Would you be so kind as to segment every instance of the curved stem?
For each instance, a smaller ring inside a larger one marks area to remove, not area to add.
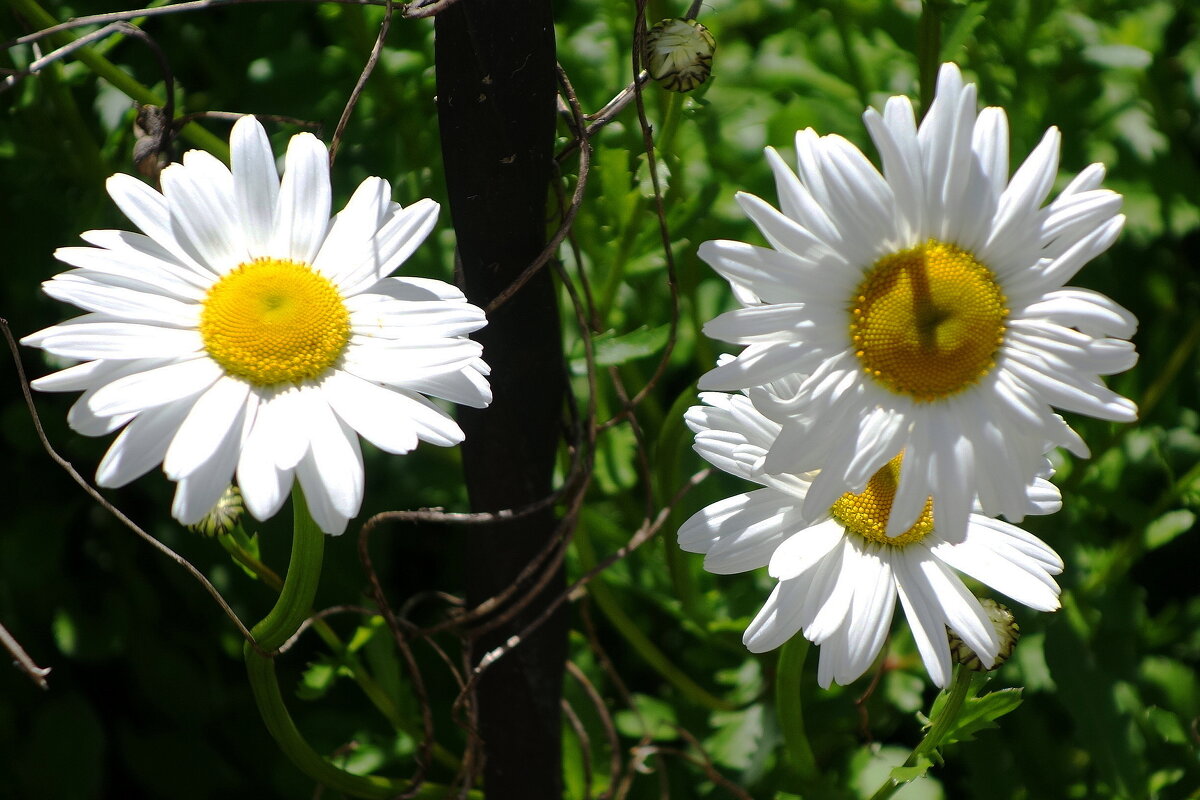
[[[403,717],[396,703],[363,664],[354,651],[343,642],[331,625],[323,619],[315,619],[310,626],[350,672],[353,679],[368,699],[396,730],[416,738],[421,735],[417,727],[408,723]],[[270,588],[277,592],[281,590],[283,583],[282,579],[243,545],[236,535],[224,532],[216,537],[219,542],[235,561],[252,572]],[[456,772],[461,766],[460,760],[442,745],[434,742],[433,754],[437,762]]]
[[[288,570],[275,605],[265,618],[252,628],[252,632],[261,651],[275,651],[290,638],[309,615],[320,578],[325,535],[310,515],[298,482],[291,493],[294,517],[292,550]]]
[[[940,712],[921,741],[906,760],[903,766],[908,767],[916,766],[922,757],[926,757],[936,749],[956,722],[964,704],[972,682],[973,672],[959,665],[956,669],[949,695]],[[885,783],[871,796],[870,800],[886,800],[908,782],[889,777]]]
[[[782,646],[777,668],[775,686],[775,695],[777,711],[788,758],[801,781],[809,782],[819,777],[819,771],[805,730],[801,698],[802,672],[811,643],[802,635],[795,635]]]
[[[335,791],[362,798],[389,798],[412,790],[410,783],[379,776],[364,776],[351,773],[332,764],[310,746],[292,720],[281,693],[273,659],[260,653],[276,650],[291,637],[309,615],[320,578],[325,535],[309,514],[301,489],[297,483],[292,494],[294,521],[292,552],[288,570],[275,605],[266,617],[251,629],[259,650],[247,642],[244,648],[244,658],[253,695],[260,714],[268,730],[286,756],[306,775]],[[423,783],[413,796],[423,798],[445,797],[448,791],[447,787]]]
[[[779,653],[779,665],[775,670],[775,708],[779,713],[779,727],[784,737],[784,744],[787,748],[787,758],[801,781],[808,782],[818,777],[817,761],[804,728],[804,710],[800,698],[800,677],[804,672],[804,658],[809,655],[809,640],[798,634],[785,642]]]

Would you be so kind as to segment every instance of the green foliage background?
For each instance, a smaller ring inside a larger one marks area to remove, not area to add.
[[[1197,593],[1200,420],[1196,345],[1200,337],[1200,8],[1193,3],[1038,0],[964,2],[947,5],[943,52],[979,84],[982,101],[1008,109],[1014,159],[1024,158],[1051,124],[1064,131],[1060,185],[1093,160],[1108,164],[1107,186],[1126,196],[1127,232],[1074,282],[1114,296],[1140,318],[1138,367],[1109,383],[1144,409],[1134,427],[1071,419],[1094,450],[1090,461],[1061,460],[1064,511],[1025,525],[1064,555],[1064,610],[1051,616],[1015,609],[1025,636],[988,688],[1023,687],[1022,702],[993,729],[946,749],[946,763],[899,795],[908,798],[1200,798],[1200,598]],[[45,694],[14,670],[0,673],[0,796],[24,798],[310,796],[313,786],[281,757],[257,717],[243,676],[238,635],[200,587],[99,509],[42,453],[8,360],[0,384],[0,620],[52,674]],[[600,437],[595,478],[567,561],[573,578],[622,545],[700,466],[680,417],[721,346],[701,336],[698,326],[732,304],[727,287],[694,254],[711,237],[761,241],[732,200],[739,189],[775,200],[763,146],[787,150],[797,128],[840,133],[873,154],[859,115],[894,94],[917,95],[915,48],[919,5],[913,1],[710,0],[700,16],[719,41],[713,81],[675,107],[655,86],[646,89],[648,115],[658,134],[666,213],[678,272],[680,325],[666,371],[638,409],[650,479],[638,473],[638,440],[625,422]],[[685,497],[660,535],[601,575],[572,609],[571,656],[613,713],[629,798],[731,796],[703,763],[754,798],[867,798],[921,736],[916,716],[934,697],[904,625],[898,623],[875,690],[859,704],[872,675],[849,687],[820,691],[812,670],[783,688],[800,693],[822,781],[802,786],[785,759],[776,711],[776,654],[750,655],[739,637],[773,584],[767,575],[712,576],[673,543],[674,530],[693,510],[743,489],[729,476],[713,475]],[[50,254],[88,229],[129,227],[102,191],[105,176],[132,171],[133,112],[126,96],[69,58],[0,95],[0,311],[19,337],[71,315],[36,287],[63,267]],[[178,81],[180,113],[209,110],[282,115],[319,123],[328,138],[375,39],[381,8],[279,2],[164,16],[143,24],[165,53]],[[629,109],[596,138],[588,193],[562,258],[571,275],[586,272],[597,307],[597,352],[634,392],[647,383],[669,340],[670,294],[636,115]],[[334,172],[335,208],[368,174],[388,177],[403,204],[428,195],[445,203],[435,115],[431,22],[397,20],[345,137]],[[334,659],[310,635],[280,665],[300,725],[321,752],[339,751],[354,769],[409,774],[416,740],[376,714]],[[560,59],[587,111],[595,111],[629,81],[632,2],[581,0],[557,7]],[[421,625],[443,617],[446,605],[421,593],[460,590],[461,533],[452,527],[405,525],[375,536],[376,559],[395,604],[422,597],[412,616]],[[244,619],[258,619],[273,597],[212,542],[179,528],[168,516],[171,485],[156,472],[110,495],[115,503],[210,576]],[[424,447],[403,459],[368,453],[365,512],[436,506],[466,509],[456,451]],[[570,677],[566,696],[589,737],[563,729],[568,798],[612,792],[602,716]],[[419,717],[403,669],[379,625],[346,614],[331,620],[347,639],[357,631],[361,654],[416,731]],[[330,542],[318,605],[362,602],[363,580],[351,535]],[[63,420],[73,397],[47,394],[37,400],[49,439],[87,475],[109,442],[74,436]],[[459,754],[465,738],[448,713],[457,689],[433,651],[416,648],[431,689],[440,745]],[[161,72],[145,44],[115,37],[98,46],[116,64],[161,94]],[[438,230],[403,269],[451,280],[454,238],[445,209]],[[287,512],[256,528],[264,560],[281,570],[287,560]],[[577,395],[587,396],[582,341],[564,291],[564,326]],[[57,19],[115,9],[100,0],[45,5]],[[0,15],[0,40],[33,29],[12,3]],[[620,405],[606,370],[598,375],[600,421]],[[622,682],[604,669],[584,633],[593,627]],[[35,57],[29,46],[15,46],[0,65],[19,68]],[[52,368],[28,350],[21,357],[32,376]],[[649,18],[680,15],[685,7],[656,2]],[[278,153],[296,126],[269,126]],[[562,160],[568,196],[578,161]],[[448,782],[454,771],[440,763],[432,778]],[[228,126],[205,122],[222,139]]]

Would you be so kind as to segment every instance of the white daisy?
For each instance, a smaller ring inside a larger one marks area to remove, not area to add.
[[[454,287],[432,279],[386,277],[415,250],[435,224],[438,205],[427,198],[405,208],[391,201],[388,181],[371,177],[361,184],[343,211],[330,220],[331,192],[326,148],[314,137],[303,133],[290,139],[282,182],[264,129],[250,116],[237,121],[231,135],[232,171],[207,152],[192,151],[161,172],[162,194],[129,175],[113,175],[106,187],[119,208],[143,233],[89,230],[81,237],[94,247],[62,247],[55,256],[75,268],[44,283],[46,293],[90,312],[24,338],[24,343],[82,363],[38,380],[32,385],[44,391],[83,391],[67,419],[83,435],[101,436],[124,427],[98,467],[97,482],[106,488],[124,485],[161,463],[167,476],[178,483],[171,513],[183,524],[196,523],[213,507],[235,475],[249,511],[261,520],[277,512],[298,478],[313,517],[325,532],[339,534],[361,506],[364,476],[358,434],[390,454],[408,452],[421,440],[451,446],[464,438],[459,426],[423,393],[481,408],[491,400],[480,345],[465,336],[485,325],[485,315]]]
[[[916,524],[893,538],[884,533],[900,474],[909,468],[907,453],[892,459],[870,479],[862,494],[844,494],[811,523],[800,509],[813,484],[814,474],[767,474],[757,468],[782,429],[742,395],[702,393],[706,406],[691,407],[685,418],[696,434],[695,449],[715,466],[765,487],[711,504],[687,520],[678,532],[679,545],[686,551],[705,553],[705,569],[723,575],[765,567],[780,581],[742,639],[751,652],[762,652],[778,647],[798,632],[821,647],[817,678],[822,687],[852,682],[872,665],[889,631],[897,597],[905,612],[921,657],[934,683],[944,687],[952,672],[946,627],[950,626],[989,668],[994,663],[1000,643],[995,629],[977,598],[967,590],[955,569],[1031,608],[1049,612],[1059,607],[1059,588],[1051,576],[1060,573],[1063,562],[1048,545],[1012,524],[972,513],[965,531],[944,533],[936,500],[928,499]],[[1062,505],[1056,487],[1036,477],[1025,490],[1024,513],[1053,513]]]
[[[1085,263],[1112,245],[1124,222],[1119,194],[1099,188],[1105,170],[1098,163],[1087,168],[1045,207],[1057,170],[1060,135],[1053,127],[1009,181],[1008,127],[1003,109],[989,107],[976,115],[976,91],[951,63],[940,70],[935,103],[918,129],[909,100],[893,96],[882,114],[868,108],[864,120],[882,158],[883,175],[847,140],[806,130],[796,134],[799,178],[772,148],[765,151],[776,177],[781,211],[744,192],[736,199],[772,247],[723,240],[702,243],[698,254],[730,282],[743,306],[708,323],[706,334],[746,347],[737,358],[702,377],[701,389],[745,389],[791,375],[803,378],[792,395],[762,391],[754,397],[763,412],[786,425],[766,460],[766,471],[791,474],[821,468],[808,493],[809,514],[819,514],[845,491],[857,491],[902,450],[906,463],[886,533],[894,535],[911,527],[931,495],[939,509],[939,527],[964,529],[973,496],[986,514],[1020,518],[1027,484],[1041,466],[1048,443],[1086,457],[1087,446],[1050,406],[1118,422],[1135,419],[1135,404],[1105,388],[1099,376],[1125,371],[1137,361],[1130,341],[1137,322],[1129,312],[1100,293],[1064,285]]]

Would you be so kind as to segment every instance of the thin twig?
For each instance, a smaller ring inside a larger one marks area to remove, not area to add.
[[[643,136],[648,169],[653,190],[660,235],[667,273],[667,280],[671,303],[668,338],[654,373],[639,392],[630,400],[630,407],[639,405],[658,382],[664,374],[676,343],[679,319],[679,299],[675,265],[661,187],[658,176],[653,133],[647,117],[641,86],[635,82],[634,95]],[[640,74],[642,58],[644,53],[646,0],[638,0],[634,31],[633,70],[635,75]],[[671,102],[679,102],[676,96]]]
[[[504,644],[492,649],[482,657],[472,672],[471,681],[475,681],[490,666],[520,644],[550,616],[563,602],[577,598],[581,589],[616,562],[624,558],[654,536],[666,522],[676,503],[692,488],[708,475],[709,470],[705,469],[693,475],[666,505],[660,511],[651,522],[644,524],[625,545],[598,563],[546,606],[538,617],[533,620],[519,633],[509,638]]]
[[[362,616],[374,616],[376,612],[366,607],[348,604],[344,604],[326,608],[314,613],[303,621],[292,636],[279,647],[276,655],[282,655],[295,645],[304,633],[316,622],[330,616],[343,613],[352,613]]]
[[[610,749],[609,788],[601,795],[601,799],[609,794],[618,779],[621,769],[620,744],[613,718],[604,700],[583,671],[573,661],[569,660],[565,663],[567,671],[578,683],[592,703],[601,722]]]
[[[23,69],[14,72],[6,76],[0,86],[0,92],[6,91],[14,86],[22,79],[36,73],[47,66],[71,54],[77,50],[121,31],[117,24],[110,24],[98,30],[85,35],[36,59]]]
[[[394,9],[393,0],[386,0],[385,14],[380,26],[380,29],[368,59],[355,85],[339,119],[329,146],[329,162],[332,169],[347,124],[371,74],[376,66],[389,30]]]
[[[92,25],[162,16],[228,6],[284,2],[319,3],[332,3],[352,5],[383,6],[388,0],[192,0],[188,2],[175,3],[168,5],[76,17],[41,30],[17,38],[0,45],[0,50],[7,50],[16,45],[29,44],[58,33]]]
[[[430,17],[435,15],[447,9],[459,1],[457,0],[434,0],[432,3],[427,0],[417,0],[405,6],[403,16],[409,19],[416,19]]]
[[[391,608],[373,565],[369,550],[369,525],[364,525],[360,531],[358,542],[358,553],[360,562],[368,579],[371,597],[386,621],[393,638],[405,661],[420,710],[422,719],[422,738],[416,759],[418,767],[410,779],[411,785],[401,798],[414,797],[419,791],[432,760],[432,748],[434,740],[434,728],[432,712],[423,678],[400,621]]]
[[[585,727],[569,702],[564,696],[561,700],[561,707],[568,722],[579,742],[582,755],[582,764],[584,795],[584,800],[592,800],[591,790],[592,778],[591,743]]]
[[[46,678],[51,672],[50,668],[39,667],[28,654],[17,639],[0,623],[0,642],[13,658],[14,666],[24,673],[41,689],[46,691],[49,687]]]
[[[146,532],[106,499],[64,458],[51,445],[43,429],[20,358],[16,342],[6,319],[0,317],[0,327],[12,354],[23,396],[34,425],[37,436],[43,448],[55,463],[59,465],[91,498],[139,537],[187,571],[210,595],[242,635],[259,654],[269,658],[272,654],[261,649],[251,633],[212,583],[186,559],[166,545]]]

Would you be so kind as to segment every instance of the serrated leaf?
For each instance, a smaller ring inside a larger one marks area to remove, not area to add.
[[[710,726],[715,729],[715,733],[704,741],[705,749],[714,762],[722,766],[738,770],[745,770],[749,768],[755,755],[759,752],[764,733],[764,708],[760,702],[744,709],[714,712],[710,718]]]
[[[670,741],[679,737],[675,727],[676,717],[673,707],[659,699],[640,694],[633,694],[633,699],[636,710],[626,709],[618,712],[615,716],[616,727],[622,735],[635,739],[648,738],[653,741]]]
[[[1016,709],[1022,703],[1021,688],[1009,688],[990,693],[979,697],[968,698],[965,702],[956,723],[948,732],[941,742],[941,746],[957,742],[971,741],[975,734],[983,730],[997,727],[995,720]]]
[[[933,766],[933,762],[928,758],[924,756],[918,756],[916,765],[910,766],[901,766],[893,768],[889,774],[896,781],[900,783],[907,783],[925,776],[929,769]]]

